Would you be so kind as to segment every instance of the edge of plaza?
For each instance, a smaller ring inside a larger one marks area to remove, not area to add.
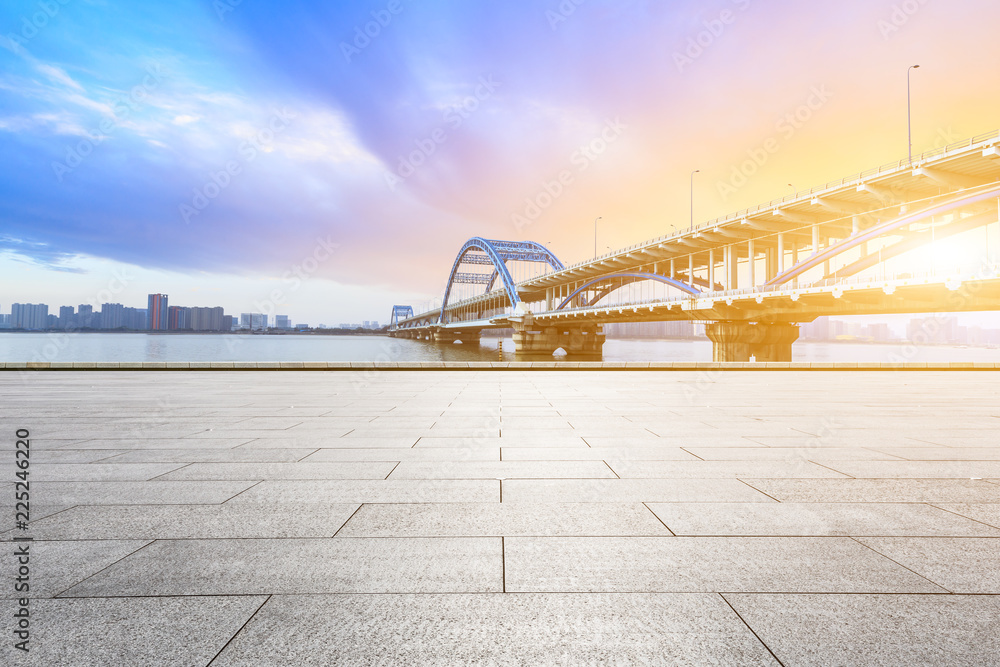
[[[818,370],[822,371],[863,370],[967,371],[972,370],[999,370],[1000,363],[992,362],[698,362],[682,361],[668,362],[536,361],[470,362],[442,361],[420,362],[325,362],[321,361],[275,362],[193,362],[0,362],[0,371],[28,370],[35,371],[148,371],[152,370],[169,371],[231,371],[235,370],[268,371],[288,370],[301,371],[413,370],[434,371],[482,370],[589,370],[659,370],[664,371],[741,370],[767,371],[784,370]]]

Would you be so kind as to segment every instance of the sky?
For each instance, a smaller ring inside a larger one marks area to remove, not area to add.
[[[906,156],[907,69],[911,64],[913,150],[929,149],[1000,128],[1000,43],[995,37],[1000,7],[988,0],[844,0],[838,3],[744,0],[687,1],[591,0],[378,1],[232,0],[4,0],[0,16],[0,313],[16,301],[65,305],[109,301],[144,308],[148,292],[168,293],[171,305],[223,306],[227,313],[272,312],[309,324],[387,320],[393,304],[425,305],[441,295],[456,252],[471,236],[543,242],[566,263],[659,236],[690,222],[707,220]],[[779,146],[749,175],[739,169],[772,138]]]

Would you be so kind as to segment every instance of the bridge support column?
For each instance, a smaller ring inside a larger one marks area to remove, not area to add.
[[[562,349],[570,356],[601,356],[605,339],[601,324],[570,323],[557,325],[549,323],[541,324],[535,322],[530,314],[520,318],[510,320],[514,329],[513,340],[517,354],[550,356],[558,349]]]
[[[713,343],[713,361],[726,362],[749,361],[752,355],[758,362],[771,361],[792,361],[792,345],[799,335],[799,326],[785,323],[756,323],[732,321],[706,323],[706,334]]]
[[[458,340],[457,333],[453,330],[443,329],[439,329],[431,333],[431,338],[435,343],[446,344],[453,344]]]

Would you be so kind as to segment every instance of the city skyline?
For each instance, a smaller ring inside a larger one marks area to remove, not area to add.
[[[0,142],[7,157],[0,193],[0,303],[104,300],[134,302],[163,289],[192,307],[229,303],[235,312],[262,311],[261,303],[311,322],[386,320],[393,303],[419,304],[440,298],[455,251],[470,236],[535,239],[568,263],[682,227],[907,155],[907,68],[913,65],[913,147],[918,152],[993,129],[1000,93],[977,76],[1000,62],[987,19],[998,10],[986,2],[899,5],[850,2],[818,8],[783,2],[764,7],[743,1],[649,6],[642,3],[512,2],[501,6],[456,8],[445,3],[360,3],[330,9],[306,2],[284,3],[280,10],[243,3],[60,4],[45,15],[36,2],[11,2],[0,11],[8,27],[0,38],[6,111],[0,116]],[[80,36],[99,34],[102,50],[86,46]],[[315,25],[315,34],[304,40],[298,25]],[[988,323],[996,315],[968,316]]]

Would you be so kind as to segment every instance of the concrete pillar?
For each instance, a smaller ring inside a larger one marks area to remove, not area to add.
[[[774,248],[767,248],[765,251],[765,275],[764,282],[772,279],[777,275],[775,271],[776,264],[775,257],[776,252]]]
[[[785,323],[757,323],[732,321],[706,323],[706,334],[713,343],[713,361],[726,362],[747,362],[752,355],[759,362],[792,360],[792,343],[799,337],[799,326]]]
[[[709,249],[708,272],[708,276],[707,276],[709,285],[708,288],[709,291],[715,291],[714,271],[715,265],[715,258],[714,249]]]
[[[727,251],[726,274],[727,290],[733,290],[738,289],[738,253],[735,245],[726,246]]]
[[[860,230],[860,220],[859,216],[855,215],[852,218],[852,235],[856,235]]]
[[[673,258],[670,260],[669,267],[669,275],[671,278],[675,278],[675,261]]]
[[[784,235],[782,232],[777,235],[777,274],[784,273],[784,252],[785,254]]]
[[[551,356],[556,350],[561,348],[570,356],[599,357],[602,352],[605,336],[601,325],[589,323],[557,324],[548,322],[543,325],[536,324],[533,317],[529,314],[521,318],[512,318],[511,323],[514,329],[513,339],[516,353],[526,356]]]
[[[755,267],[756,254],[755,249],[754,240],[750,239],[748,242],[748,285],[751,289],[756,286]]]
[[[553,303],[554,299],[554,291],[551,287],[546,289],[546,310],[551,311],[554,307]]]
[[[694,270],[693,253],[688,255],[688,266],[687,281],[690,285],[694,286]]]

